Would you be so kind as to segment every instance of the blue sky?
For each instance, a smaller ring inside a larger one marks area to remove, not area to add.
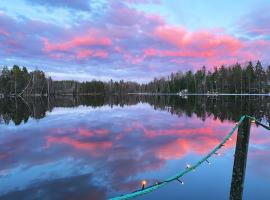
[[[32,69],[42,69],[49,75],[56,79],[67,79],[84,80],[99,79],[104,80],[115,79],[134,80],[143,82],[178,71],[195,70],[206,64],[209,70],[222,64],[230,65],[236,62],[244,63],[250,60],[255,61],[259,59],[266,64],[270,61],[267,53],[270,49],[270,30],[269,26],[270,16],[268,10],[270,6],[270,0],[246,1],[242,0],[234,1],[192,0],[188,1],[180,0],[127,0],[123,1],[111,0],[90,1],[80,0],[75,1],[53,0],[0,0],[0,64],[10,66],[14,64],[24,65]]]

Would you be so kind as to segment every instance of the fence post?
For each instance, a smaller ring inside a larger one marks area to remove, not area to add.
[[[243,192],[245,175],[246,166],[248,151],[250,133],[251,121],[249,118],[245,118],[243,122],[239,125],[237,137],[236,147],[235,152],[233,169],[231,185],[230,194],[230,200],[242,200],[243,196]]]

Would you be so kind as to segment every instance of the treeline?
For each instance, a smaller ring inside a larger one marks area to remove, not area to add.
[[[194,73],[192,71],[188,71],[184,74],[180,72],[174,73],[167,77],[163,77],[158,79],[156,78],[149,83],[141,86],[141,90],[146,92],[163,93],[176,93],[180,91],[186,90],[190,93],[270,93],[270,65],[265,70],[259,60],[255,65],[251,62],[244,66],[241,66],[238,62],[234,65],[226,67],[223,65],[218,68],[216,66],[213,71],[206,71],[206,68],[204,67]]]
[[[84,82],[72,81],[68,80],[60,81],[53,81],[50,77],[46,77],[44,72],[39,70],[28,72],[27,67],[20,67],[15,65],[9,70],[7,66],[0,70],[0,96],[36,96],[59,95],[72,95],[81,94],[85,95],[92,94],[121,94],[119,95],[128,93],[137,92],[140,90],[140,85],[134,82],[114,81],[104,82],[95,80]]]
[[[71,81],[53,81],[50,77],[46,77],[44,72],[39,70],[28,72],[27,68],[14,65],[10,70],[5,66],[0,72],[0,96],[35,96],[58,95],[89,95],[93,94],[110,95],[121,95],[129,93],[177,93],[181,91],[186,91],[189,93],[270,93],[270,66],[264,68],[259,60],[255,65],[251,62],[243,66],[237,63],[234,65],[226,67],[223,65],[219,67],[215,67],[213,71],[207,71],[205,67],[203,67],[194,73],[190,70],[185,73],[180,72],[174,73],[167,77],[157,78],[146,84],[140,84],[135,82],[115,81],[112,80],[107,82],[94,80],[85,82]]]
[[[11,70],[10,71],[7,67],[3,67],[3,68],[0,72],[0,93],[3,95],[15,96],[20,95],[24,95],[37,94],[42,95],[46,93],[47,93],[49,87],[52,83],[52,82],[51,78],[47,78],[45,77],[45,73],[39,70],[36,70],[32,72],[28,72],[27,68],[25,67],[20,68],[20,67],[16,65],[15,64]]]

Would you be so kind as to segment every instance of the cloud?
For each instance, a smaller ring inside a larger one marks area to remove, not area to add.
[[[224,57],[235,57],[235,62],[240,59],[248,59],[242,57],[241,53],[244,46],[244,42],[234,37],[221,32],[200,31],[190,32],[183,27],[166,25],[158,27],[154,30],[154,35],[164,44],[165,48],[148,48],[144,50],[144,55],[147,57],[165,57],[169,58],[172,57],[179,58],[183,60],[192,58],[194,60],[202,60],[206,65],[215,64],[220,64],[220,61],[224,61]]]
[[[0,28],[0,35],[5,36],[6,36],[6,37],[10,35],[10,33],[4,29],[2,28]]]
[[[66,178],[76,177],[80,174],[93,174],[93,180],[99,180],[98,185],[106,191],[118,190],[118,192],[133,191],[140,181],[136,178],[151,172],[150,178],[154,172],[160,173],[164,167],[169,165],[171,158],[182,164],[185,160],[186,156],[190,155],[200,158],[205,155],[219,143],[231,129],[234,123],[226,121],[222,122],[208,117],[204,122],[195,117],[190,118],[173,116],[166,112],[159,112],[146,105],[139,104],[124,109],[117,107],[112,108],[106,107],[92,109],[88,107],[79,107],[75,113],[73,108],[63,108],[54,110],[50,115],[49,120],[43,119],[39,123],[29,122],[32,126],[24,126],[19,129],[11,129],[7,132],[4,126],[0,144],[0,174],[4,174],[10,177],[25,177],[22,182],[17,183],[27,189],[34,179],[36,185],[49,181],[53,181],[64,173]],[[257,151],[264,152],[257,156],[260,163],[268,158],[269,135],[263,134],[263,130],[256,129],[251,140],[251,155],[256,157]],[[233,137],[233,141],[226,143],[226,151],[234,148],[236,137]],[[18,188],[11,184],[10,191],[17,192]],[[22,172],[17,167],[23,164]],[[44,168],[48,175],[44,179]],[[97,120],[97,112],[102,120]],[[38,167],[42,176],[38,177]],[[0,176],[0,180],[8,180]],[[6,182],[0,181],[4,185]]]
[[[270,29],[269,25],[270,15],[268,11],[270,7],[268,6],[267,6],[263,8],[259,8],[255,10],[254,10],[243,17],[241,19],[239,22],[238,28],[240,29],[239,31],[245,35],[252,38],[258,38],[270,40]]]
[[[143,4],[152,4],[150,3],[155,4],[159,4],[162,2],[159,0],[126,0],[124,1],[128,3]]]
[[[263,31],[264,37],[249,39],[244,39],[228,33],[223,29],[200,29],[191,31],[186,27],[176,24],[172,25],[162,16],[156,13],[149,13],[139,10],[128,4],[121,1],[109,1],[104,12],[97,16],[80,20],[76,19],[73,25],[66,26],[25,18],[18,19],[2,13],[0,17],[0,56],[3,64],[19,64],[37,66],[51,74],[57,74],[64,70],[66,74],[60,77],[70,77],[67,73],[71,72],[74,79],[82,80],[82,76],[74,76],[76,71],[81,71],[92,76],[84,76],[98,79],[107,80],[114,79],[137,80],[143,82],[151,80],[156,76],[167,75],[173,72],[181,70],[196,69],[206,65],[209,69],[217,65],[234,63],[260,59],[264,62],[269,60],[267,53],[270,48],[270,43],[267,39],[267,31]],[[245,25],[246,28],[255,25],[265,27],[267,17],[262,17],[266,20],[259,20]],[[254,33],[259,37],[259,33]]]
[[[4,200],[19,199],[34,199],[32,198],[45,199],[89,199],[102,200],[106,199],[106,191],[104,187],[103,188],[96,185],[94,180],[92,180],[93,176],[90,174],[61,178],[53,180],[49,180],[39,183],[32,183],[36,181],[35,180],[27,186],[23,185],[25,189],[21,189],[16,191],[12,191],[0,197]],[[43,194],[41,195],[37,194],[36,191],[40,191],[38,192]]]
[[[87,0],[71,0],[73,1],[59,0],[25,0],[28,3],[33,5],[46,6],[50,7],[65,8],[77,10],[88,11],[91,9],[90,5],[91,1]]]
[[[112,44],[111,40],[108,38],[100,38],[93,36],[87,35],[89,36],[77,37],[75,38],[65,42],[59,43],[51,43],[47,40],[49,39],[44,39],[44,46],[45,46],[44,50],[48,52],[53,51],[67,51],[72,49],[75,48],[86,46],[107,46]]]
[[[66,137],[48,137],[47,140],[47,147],[49,147],[53,144],[55,143],[66,144],[70,145],[75,148],[78,149],[97,151],[98,148],[102,149],[103,148],[110,148],[112,144],[111,142],[85,142],[76,140],[65,136]]]
[[[66,55],[66,57],[70,57],[70,59],[84,59],[92,57],[95,58],[106,58],[108,57],[108,53],[104,48],[112,45],[112,40],[110,39],[111,38],[98,36],[90,32],[86,34],[81,36],[76,36],[73,38],[65,40],[67,41],[57,42],[50,42],[47,38],[43,38],[44,47],[43,49],[45,53],[48,53],[48,56],[52,58],[59,59],[63,59]],[[52,57],[56,55],[59,55],[55,57]]]

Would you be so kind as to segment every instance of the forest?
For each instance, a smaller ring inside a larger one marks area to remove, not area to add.
[[[115,81],[103,82],[98,80],[94,80],[85,82],[80,82],[72,80],[67,80],[55,81],[50,78],[52,77],[47,77],[43,71],[36,70],[29,72],[26,67],[22,67],[15,65],[10,69],[5,66],[0,72],[0,96],[36,96],[59,95],[74,95],[81,94],[79,95],[102,94],[122,94],[130,92],[136,92],[140,90],[140,84],[133,82]]]
[[[60,95],[94,95],[98,94],[103,95],[121,95],[129,93],[176,93],[185,90],[189,93],[233,93],[238,94],[251,93],[270,93],[270,65],[266,67],[263,66],[259,60],[256,63],[248,62],[245,66],[238,63],[230,66],[223,66],[216,67],[212,70],[206,70],[205,66],[194,72],[192,71],[171,73],[171,75],[166,77],[154,78],[154,80],[147,83],[141,84],[129,81],[115,81],[111,80],[106,82],[98,80],[94,80],[82,82],[71,80],[54,81],[41,70],[28,71],[27,67],[21,67],[15,64],[12,68],[4,67],[0,70],[0,97],[9,96],[37,96]]]
[[[251,62],[248,62],[244,67],[237,63],[231,66],[226,66],[214,67],[214,71],[207,71],[205,66],[195,72],[189,71],[183,74],[182,72],[172,73],[169,77],[156,78],[149,83],[141,85],[141,89],[146,92],[165,93],[176,93],[186,89],[190,93],[232,93],[236,94],[251,93],[270,93],[270,66],[264,68],[259,60],[255,65]]]

